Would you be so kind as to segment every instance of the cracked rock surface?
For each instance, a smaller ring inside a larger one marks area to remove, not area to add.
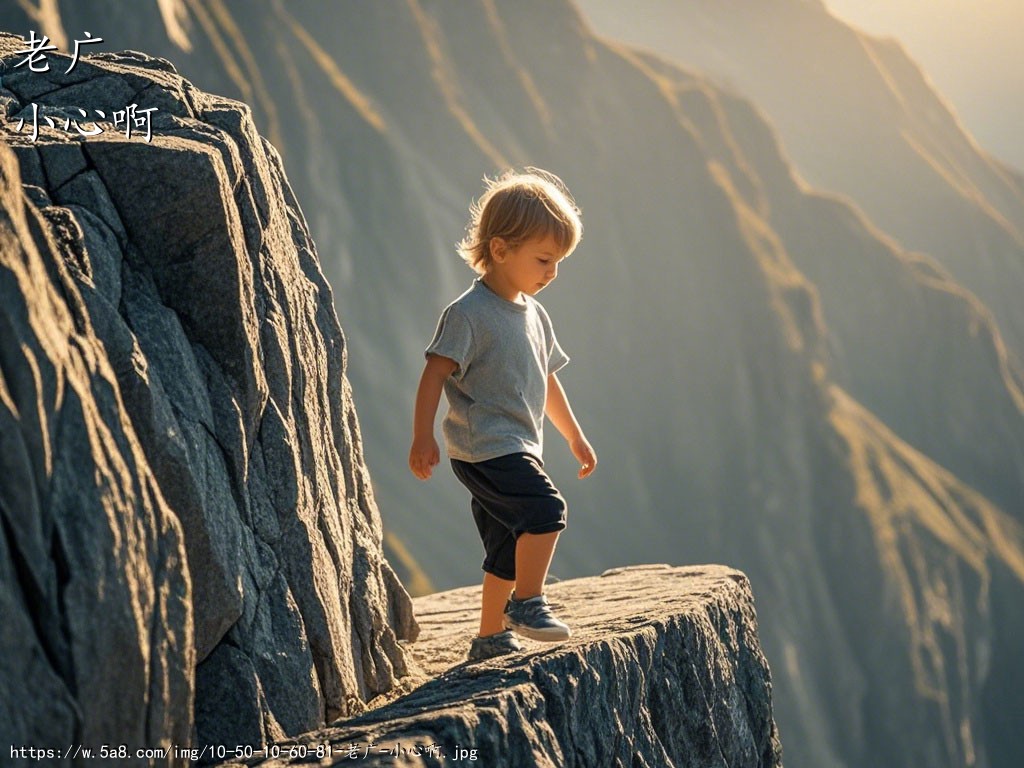
[[[357,761],[359,765],[442,766],[457,761],[493,767],[566,766],[684,766],[781,767],[780,739],[773,719],[770,673],[758,640],[753,594],[743,573],[721,566],[674,567],[655,565],[614,569],[600,576],[550,584],[547,591],[556,613],[571,625],[574,635],[568,642],[548,644],[524,640],[525,652],[471,664],[464,658],[478,621],[480,588],[455,589],[414,600],[422,637],[411,646],[420,682],[403,696],[363,715],[276,746],[276,757],[249,763],[266,766]]]
[[[164,61],[132,52],[84,58],[70,75],[3,68],[0,102],[4,115],[0,162],[0,742],[14,744],[126,744],[131,748],[190,744],[264,744],[363,711],[364,702],[390,689],[407,668],[400,641],[417,635],[409,598],[382,554],[382,526],[367,474],[346,368],[345,342],[312,240],[275,151],[254,129],[248,106],[200,92]],[[63,116],[132,102],[154,108],[151,142],[113,129],[86,138],[62,129]],[[36,139],[14,128],[35,104],[41,118]],[[10,65],[21,38],[0,34],[0,59]]]

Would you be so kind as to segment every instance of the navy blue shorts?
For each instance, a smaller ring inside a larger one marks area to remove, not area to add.
[[[505,580],[515,580],[515,552],[517,539],[523,533],[539,534],[560,531],[566,527],[567,509],[565,501],[542,468],[541,462],[531,454],[517,453],[473,463],[452,459],[451,463],[456,476],[471,493],[471,508],[485,551],[483,570]]]

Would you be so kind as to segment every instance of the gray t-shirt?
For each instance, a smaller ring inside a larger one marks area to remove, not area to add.
[[[524,293],[525,303],[521,304],[501,298],[477,278],[472,287],[444,309],[426,355],[437,354],[451,359],[459,366],[443,385],[450,406],[442,427],[448,455],[459,460],[477,462],[522,451],[542,459],[543,432],[548,376],[562,368],[569,360],[557,342],[549,316],[539,302]]]

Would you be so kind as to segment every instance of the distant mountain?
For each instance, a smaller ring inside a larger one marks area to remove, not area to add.
[[[776,714],[788,766],[1011,766],[1023,759],[1012,710],[1024,678],[1016,642],[1024,628],[1024,399],[1014,358],[1024,326],[1010,297],[1019,291],[1020,181],[975,151],[964,134],[930,126],[920,108],[899,112],[900,98],[939,103],[897,52],[834,28],[815,56],[844,59],[846,47],[869,47],[898,89],[882,94],[836,89],[841,110],[822,134],[861,186],[890,194],[884,220],[856,196],[811,175],[777,119],[779,137],[755,104],[719,87],[703,73],[594,35],[571,4],[543,2],[336,4],[208,1],[138,7],[132,17],[101,15],[108,3],[61,3],[64,29],[89,29],[105,17],[107,44],[164,55],[204,89],[244,99],[281,154],[319,250],[348,339],[350,375],[381,516],[408,556],[440,587],[476,581],[480,554],[464,493],[446,473],[423,486],[406,470],[413,390],[437,314],[473,277],[453,253],[482,174],[529,162],[562,174],[584,210],[585,239],[543,299],[573,360],[563,378],[601,459],[594,477],[576,484],[567,452],[552,433],[545,460],[570,502],[570,524],[555,561],[557,577],[589,574],[623,561],[724,562],[748,572],[757,598],[763,644],[774,674]],[[839,129],[860,119],[877,124],[877,140],[847,141]],[[28,29],[32,21],[10,9],[0,13],[4,29]],[[904,132],[932,159],[908,162]],[[760,36],[737,10],[737,28],[753,43]],[[772,0],[780,15],[798,4]],[[710,2],[703,15],[724,27]]]
[[[770,119],[800,175],[816,188],[847,196],[880,227],[909,250],[927,252],[987,305],[1000,325],[1018,372],[1024,356],[1024,303],[1019,300],[1024,284],[1024,178],[979,148],[920,69],[895,40],[877,38],[845,25],[826,10],[824,3],[795,0],[640,0],[624,15],[618,4],[599,0],[579,0],[602,33],[656,52],[683,66],[692,67],[752,100]]]
[[[1024,124],[1024,51],[1020,45],[1020,31],[1024,26],[1024,4],[1007,2],[965,4],[957,0],[934,0],[926,4],[911,0],[891,0],[871,2],[860,0],[827,0],[828,8],[842,19],[875,35],[896,38],[921,65],[936,88],[952,101],[958,114],[981,145],[1018,169],[1024,169],[1024,151],[1020,139]]]

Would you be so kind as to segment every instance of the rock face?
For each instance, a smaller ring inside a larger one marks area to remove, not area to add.
[[[70,76],[55,64],[47,74],[12,68],[20,38],[0,36],[3,112],[0,301],[0,575],[0,743],[155,746],[197,744],[260,744],[360,711],[367,699],[390,689],[407,668],[399,641],[417,634],[408,596],[382,555],[382,527],[362,455],[361,439],[346,374],[346,346],[312,240],[274,149],[258,135],[245,105],[199,92],[164,61],[133,53],[82,60]],[[60,128],[80,110],[121,110],[131,101],[154,108],[152,141],[106,126],[86,139]],[[16,125],[38,108],[39,136],[34,140]]]
[[[327,757],[328,751],[339,764],[353,755],[367,765],[442,766],[460,759],[495,768],[622,766],[725,766],[769,768],[782,765],[780,744],[772,713],[770,673],[759,644],[751,585],[741,572],[717,566],[688,567],[644,566],[608,571],[602,576],[551,584],[548,594],[559,614],[567,619],[575,631],[571,641],[552,645],[527,641],[524,653],[469,665],[463,661],[478,618],[480,589],[466,588],[415,599],[415,608],[423,632],[412,653],[432,679],[398,700],[346,723],[280,745],[275,757],[251,763],[269,766],[302,763],[300,755]]]
[[[128,744],[134,746],[189,742],[194,685],[195,647],[189,573],[182,525],[165,498],[147,460],[117,381],[115,365],[95,329],[69,262],[75,255],[63,238],[72,234],[67,210],[42,211],[26,199],[15,154],[0,143],[0,475],[0,739],[6,752],[8,746],[46,747],[74,744]]]

